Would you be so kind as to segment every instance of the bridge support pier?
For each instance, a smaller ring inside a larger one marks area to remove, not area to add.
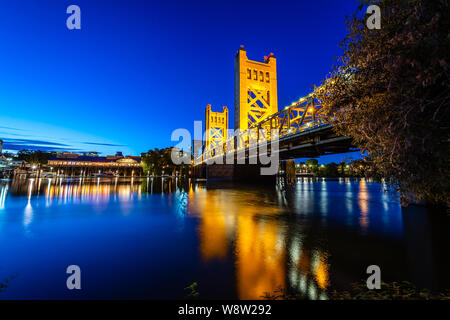
[[[206,176],[207,182],[220,182],[233,181],[234,173],[234,165],[226,164],[212,164],[206,166]]]
[[[206,179],[206,165],[202,164],[202,165],[193,166],[192,168],[192,172],[191,177],[194,179]]]
[[[283,172],[283,176],[285,180],[288,185],[295,185],[296,181],[295,161],[291,159],[292,160],[281,161],[280,164],[281,171]]]
[[[253,184],[255,183],[260,184],[271,185],[275,185],[277,174],[271,175],[261,175],[261,169],[264,165],[246,164],[235,164],[234,167],[234,177],[233,181],[244,183]]]
[[[206,178],[208,183],[221,182],[236,182],[248,184],[252,184],[256,183],[261,184],[275,184],[276,180],[276,175],[261,175],[261,169],[262,165],[250,164],[214,164],[206,166]]]

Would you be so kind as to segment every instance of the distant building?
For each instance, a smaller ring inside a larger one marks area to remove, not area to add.
[[[0,140],[0,155],[2,155],[3,144],[3,140],[1,138]]]
[[[93,151],[89,151],[87,154],[87,156],[93,157],[97,157],[99,156],[99,152]]]
[[[53,155],[48,161],[48,165],[53,172],[67,176],[89,176],[100,173],[112,173],[118,176],[138,176],[142,174],[141,158],[132,156],[108,156],[104,157],[98,156],[81,155],[73,153],[59,153],[61,154]]]
[[[69,152],[62,152],[57,154],[52,156],[52,157],[56,157],[62,159],[75,159],[81,156],[80,154]]]
[[[3,177],[11,175],[13,173],[14,169],[22,165],[23,161],[19,160],[14,160],[13,158],[9,158],[5,156],[1,155],[0,156],[0,177]]]

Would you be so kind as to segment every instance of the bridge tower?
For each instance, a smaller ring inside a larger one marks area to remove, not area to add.
[[[264,63],[250,60],[247,57],[245,49],[241,46],[235,58],[235,130],[244,131],[254,124],[259,122],[278,111],[277,86],[276,59],[272,53],[264,59]]]
[[[211,111],[211,106],[209,103],[206,107],[205,118],[205,152],[207,152],[216,146],[223,142],[226,142],[227,138],[228,130],[228,108],[225,106],[223,106],[223,112],[215,112]]]

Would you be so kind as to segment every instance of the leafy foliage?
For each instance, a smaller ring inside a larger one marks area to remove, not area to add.
[[[307,163],[300,163],[299,168],[302,168],[308,172],[312,173],[316,176],[321,177],[361,177],[372,178],[378,181],[380,181],[382,177],[379,172],[377,172],[373,164],[371,159],[369,157],[365,157],[362,159],[354,160],[346,159],[349,162],[343,161],[338,164],[332,162],[328,164],[323,164],[319,166],[316,159],[310,159],[305,162]]]
[[[445,203],[450,207],[450,193],[448,180],[450,176],[450,114],[449,101],[450,85],[448,53],[450,52],[450,8],[448,0],[431,1],[427,0],[378,0],[369,2],[381,7],[381,29],[369,30],[366,26],[364,10],[369,1],[363,1],[355,14],[347,19],[348,34],[341,44],[343,53],[331,75],[317,91],[318,97],[329,114],[334,116],[337,132],[344,135],[352,136],[356,145],[369,154],[373,165],[395,191],[399,192],[405,205],[412,201],[426,200],[432,203]]]
[[[184,290],[189,291],[186,297],[191,298],[196,298],[200,295],[199,294],[197,287],[198,289],[198,284],[197,282],[193,282],[191,285],[185,288],[184,289]]]
[[[427,289],[419,289],[409,282],[405,281],[397,282],[381,282],[381,289],[377,290],[368,290],[365,280],[360,282],[352,284],[350,291],[337,291],[335,290],[329,294],[328,299],[331,300],[450,300],[450,291],[435,293]],[[279,287],[271,293],[265,292],[262,298],[269,300],[307,300],[306,296],[299,293],[289,293],[285,288]]]
[[[409,282],[405,281],[400,282],[381,282],[381,289],[377,290],[369,290],[365,282],[357,283],[353,284],[351,290],[341,292],[333,291],[331,295],[331,299],[336,300],[450,300],[450,292],[434,293],[427,289],[419,289]]]
[[[143,169],[145,174],[149,173],[155,175],[160,175],[165,174],[174,175],[176,170],[182,173],[187,170],[187,166],[183,164],[179,165],[175,165],[172,161],[171,156],[172,148],[168,148],[162,149],[154,148],[156,149],[150,150],[146,153],[142,153],[141,157],[143,165]]]
[[[318,160],[316,159],[310,159],[306,161],[306,165],[309,167],[313,167],[318,166]]]
[[[37,150],[38,151],[26,150],[20,150],[17,154],[17,159],[25,161],[29,163],[36,164],[41,164],[39,165],[47,164],[48,160],[51,156],[52,155],[51,153]]]
[[[339,176],[337,163],[332,162],[320,168],[320,175],[326,177],[335,177]]]

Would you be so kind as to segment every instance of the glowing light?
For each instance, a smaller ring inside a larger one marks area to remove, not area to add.
[[[5,202],[6,196],[8,192],[8,185],[2,185],[2,187],[0,193],[0,210],[5,208]]]
[[[325,262],[321,260],[318,265],[315,272],[315,278],[318,285],[321,289],[325,290],[329,285],[329,280],[328,271],[329,265],[325,263]]]

